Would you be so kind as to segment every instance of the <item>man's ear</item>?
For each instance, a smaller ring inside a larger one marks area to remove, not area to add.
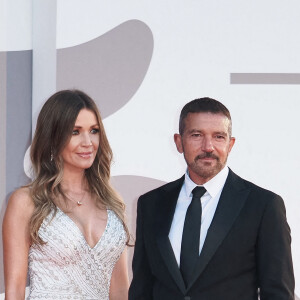
[[[235,139],[236,141],[235,137],[231,137],[229,143],[229,149],[228,153],[230,153],[231,150],[235,143]]]
[[[179,153],[183,153],[183,151],[182,138],[180,134],[174,134],[174,141],[176,145],[177,149]]]

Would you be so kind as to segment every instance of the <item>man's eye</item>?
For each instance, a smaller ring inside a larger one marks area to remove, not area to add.
[[[216,138],[219,139],[225,139],[225,137],[221,135],[217,135]]]

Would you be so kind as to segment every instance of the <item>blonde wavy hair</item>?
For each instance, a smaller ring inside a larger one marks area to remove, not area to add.
[[[71,137],[75,122],[79,113],[83,108],[92,111],[96,116],[99,126],[99,138],[100,142],[95,159],[91,167],[85,170],[85,174],[90,192],[96,196],[96,200],[99,206],[104,206],[114,211],[115,213],[122,222],[127,235],[127,245],[129,244],[130,236],[128,228],[125,222],[125,206],[122,200],[110,185],[110,169],[112,158],[112,151],[106,136],[103,124],[97,107],[95,103],[88,95],[81,91],[77,90],[62,90],[51,96],[45,103],[41,110],[37,121],[37,125],[30,152],[34,175],[34,181],[29,185],[31,195],[34,205],[34,211],[30,221],[30,235],[33,244],[41,245],[44,244],[38,233],[40,227],[44,219],[54,210],[56,214],[57,208],[54,199],[61,195],[65,200],[66,197],[62,189],[61,184],[63,173],[63,161],[60,155],[62,151],[69,141]]]

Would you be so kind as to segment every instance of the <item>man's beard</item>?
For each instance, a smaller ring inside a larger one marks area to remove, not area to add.
[[[188,163],[188,167],[195,173],[200,177],[204,179],[211,178],[213,177],[221,171],[225,165],[227,161],[227,156],[226,159],[223,163],[221,162],[219,157],[214,154],[210,152],[206,153],[202,154],[195,157],[194,161],[192,163]],[[211,164],[215,162],[208,162],[202,161],[201,165],[196,162],[200,159],[204,159],[205,158],[211,158],[215,159],[216,163],[213,167]]]

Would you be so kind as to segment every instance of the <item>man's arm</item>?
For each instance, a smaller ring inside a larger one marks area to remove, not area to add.
[[[132,266],[133,270],[133,278],[130,286],[129,293],[129,300],[152,300],[153,279],[150,268],[145,247],[144,243],[143,230],[142,204],[141,198],[139,198],[137,208],[136,238],[135,248],[134,253]]]
[[[260,300],[293,300],[295,283],[293,271],[291,251],[291,242],[290,229],[286,219],[286,213],[284,204],[282,198],[276,195],[268,201],[261,224],[257,244],[257,257],[258,275],[260,291]]]

